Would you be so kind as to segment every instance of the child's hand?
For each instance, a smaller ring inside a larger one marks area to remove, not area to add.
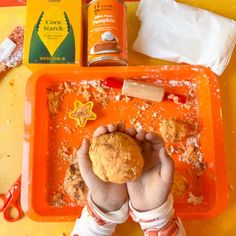
[[[140,141],[143,149],[143,154],[145,163],[144,167],[144,171],[141,177],[136,180],[132,182],[128,182],[127,185],[128,192],[132,205],[136,210],[141,211],[148,211],[159,207],[166,201],[169,194],[172,183],[174,166],[173,161],[167,153],[165,149],[164,143],[161,137],[154,133],[146,133],[145,131],[137,132],[133,127],[127,130],[128,134],[134,138]]]
[[[109,212],[119,210],[125,202],[127,198],[127,189],[125,184],[116,184],[108,182],[104,182],[95,175],[92,169],[92,164],[89,157],[89,151],[90,143],[88,139],[84,139],[82,145],[77,153],[79,165],[82,177],[87,185],[93,201],[99,208],[105,212]],[[94,133],[94,137],[97,137],[107,133],[119,131],[120,132],[124,132],[125,126],[122,124],[117,125],[109,124],[110,125],[98,127]]]

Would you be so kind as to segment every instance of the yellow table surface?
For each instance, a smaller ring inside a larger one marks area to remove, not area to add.
[[[0,193],[5,193],[21,172],[22,160],[23,120],[25,84],[31,72],[26,66],[21,66],[10,71],[5,75],[0,77]],[[225,211],[219,216],[213,219],[207,220],[199,220],[183,221],[188,235],[194,236],[200,235],[204,236],[223,235],[232,236],[236,235],[236,190],[232,190],[234,184],[236,188],[236,50],[235,50],[228,68],[219,80],[221,89],[225,139],[226,155],[228,162],[228,166],[229,184],[232,184],[229,194],[229,204]],[[11,235],[18,236],[59,236],[63,233],[68,236],[74,224],[73,222],[65,223],[45,223],[35,222],[26,217],[15,223],[10,223],[6,222],[0,213],[0,236],[7,236]],[[131,2],[128,6],[128,16],[129,22],[128,26],[129,32],[129,64],[134,65],[163,64],[168,62],[152,59],[131,51],[131,46],[138,32],[139,23],[135,15],[137,4]],[[6,37],[16,25],[25,25],[26,7],[12,7],[10,8],[0,8],[0,41]],[[210,10],[222,15],[236,20],[236,0],[210,0],[206,1],[200,0],[182,0],[182,2]],[[139,236],[143,235],[137,224],[129,222],[118,226],[114,236]]]

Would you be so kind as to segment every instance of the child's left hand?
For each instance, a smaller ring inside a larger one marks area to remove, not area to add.
[[[89,151],[90,143],[88,139],[84,139],[80,148],[77,154],[78,158],[79,165],[82,177],[87,185],[93,201],[99,208],[105,212],[109,212],[118,210],[122,207],[125,202],[127,198],[127,189],[125,184],[116,184],[108,182],[105,182],[100,179],[94,174],[91,161],[89,157]],[[123,132],[125,128],[123,124],[118,124],[117,126],[113,124],[108,124],[110,125],[100,127],[96,129],[94,133],[94,137],[100,136],[104,134],[118,131]]]

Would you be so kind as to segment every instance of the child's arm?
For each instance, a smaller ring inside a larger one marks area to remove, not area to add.
[[[174,214],[173,203],[173,198],[171,194],[169,194],[172,183],[174,168],[173,160],[169,156],[166,151],[162,138],[156,134],[152,133],[147,133],[144,131],[138,132],[133,128],[128,130],[128,134],[140,141],[142,146],[145,163],[143,175],[135,181],[127,183],[128,192],[130,199],[129,203],[130,209],[130,214],[135,222],[139,222],[146,236],[155,236],[159,235],[164,236],[185,236],[185,232],[181,222]]]
[[[78,152],[78,158],[81,174],[85,182],[88,187],[89,191],[87,203],[82,213],[81,217],[77,220],[73,231],[70,236],[111,236],[115,229],[116,225],[122,223],[126,221],[128,217],[128,204],[127,189],[125,184],[115,184],[108,182],[104,182],[97,177],[93,172],[91,162],[88,154],[90,145],[89,141],[85,139],[82,144],[81,148]],[[123,132],[124,130],[124,125],[120,125],[116,126],[111,124],[109,125],[100,127],[95,131],[94,136],[99,136],[106,133],[118,131]]]
[[[169,194],[173,176],[173,161],[167,154],[165,150],[163,141],[158,135],[142,131],[138,133],[135,129],[131,128],[126,132],[131,136],[138,139],[142,146],[145,163],[143,175],[135,181],[127,183],[128,192],[130,197],[129,205],[130,207],[130,214],[135,221],[139,222],[146,236],[185,236],[185,232],[181,222],[174,214],[173,205],[173,197]],[[89,189],[89,195],[86,207],[84,209],[81,218],[77,221],[71,236],[111,236],[115,229],[116,224],[124,222],[128,216],[128,212],[127,191],[125,185],[120,185],[109,183],[105,183],[99,179],[94,175],[88,155],[89,145],[89,141],[85,139],[78,153],[81,174],[85,181]],[[95,137],[105,133],[119,131],[124,133],[124,127],[117,127],[113,125],[109,125],[106,127],[100,127],[95,132]]]
[[[173,205],[173,198],[171,194],[170,194],[166,202],[161,206],[155,209],[148,211],[144,212],[140,212],[134,209],[131,203],[132,202],[129,202],[130,210],[130,214],[132,218],[134,221],[139,223],[146,236],[159,236],[157,235],[166,236],[184,236],[186,235],[181,220],[177,218],[174,212]]]
[[[126,221],[128,216],[128,201],[126,201],[122,207],[119,210],[107,213],[105,213],[98,208],[92,200],[90,195],[89,195],[86,205],[83,210],[81,217],[77,220],[73,230],[71,234],[71,236],[111,236],[115,229],[116,225],[122,223]]]

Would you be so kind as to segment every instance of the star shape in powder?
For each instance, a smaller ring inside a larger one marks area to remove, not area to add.
[[[84,127],[86,124],[88,120],[95,120],[97,117],[95,113],[92,110],[94,103],[90,101],[84,104],[78,100],[77,99],[74,103],[74,107],[73,111],[69,113],[69,117],[72,119],[76,120],[76,121],[80,127]]]

